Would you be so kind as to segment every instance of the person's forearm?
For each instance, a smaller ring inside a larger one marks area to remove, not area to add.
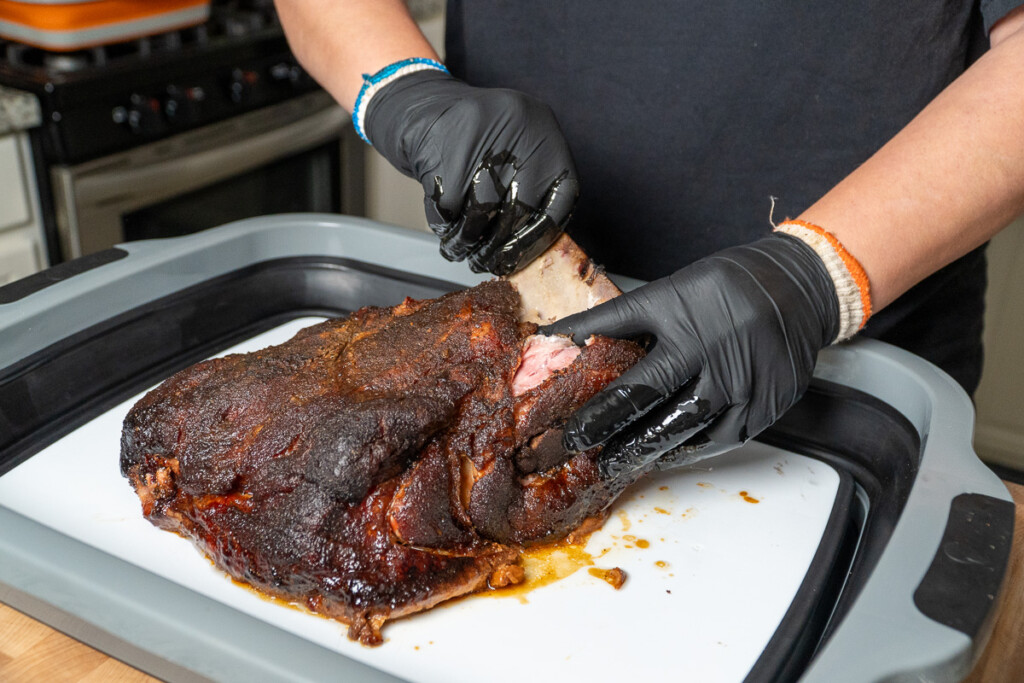
[[[966,71],[882,149],[801,215],[801,219],[831,231],[862,264],[870,280],[874,310],[879,310],[928,275],[986,241],[1024,211],[1024,14],[1018,13],[1001,22],[992,33],[993,49]]]
[[[437,54],[415,24],[402,0],[275,0],[279,15],[292,49],[303,66],[341,105],[351,111],[362,84],[362,75],[375,72],[387,65],[403,59],[418,57],[437,59]]]

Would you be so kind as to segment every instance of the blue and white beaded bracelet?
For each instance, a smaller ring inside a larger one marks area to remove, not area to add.
[[[352,120],[357,133],[367,144],[372,144],[366,135],[364,129],[365,112],[370,101],[376,92],[395,80],[410,73],[427,70],[436,70],[449,73],[447,68],[437,60],[425,58],[410,58],[390,64],[371,75],[363,74],[364,83],[357,97],[352,114]]]

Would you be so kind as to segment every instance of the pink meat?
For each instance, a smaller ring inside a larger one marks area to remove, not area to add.
[[[580,350],[568,337],[556,336],[532,335],[526,339],[523,349],[521,362],[513,378],[512,389],[514,396],[519,396],[538,386],[554,373],[569,366],[580,354]]]

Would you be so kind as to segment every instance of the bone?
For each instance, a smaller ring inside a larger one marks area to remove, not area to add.
[[[543,325],[594,306],[621,294],[621,290],[604,274],[603,267],[596,265],[567,234],[563,234],[549,249],[523,269],[507,278],[518,290],[523,304],[520,315],[521,321]]]

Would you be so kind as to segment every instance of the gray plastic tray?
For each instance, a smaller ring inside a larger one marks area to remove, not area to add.
[[[850,609],[800,678],[807,681],[960,680],[985,642],[1005,569],[1013,507],[1006,489],[972,452],[973,406],[951,378],[916,356],[879,342],[859,340],[822,351],[815,376],[872,395],[897,410],[913,427],[921,441],[920,465],[907,502],[872,573]],[[109,653],[168,680],[310,681],[329,680],[384,681],[394,678],[253,619],[0,507],[0,599]],[[0,295],[0,339],[0,378],[59,340],[68,339],[94,325],[210,279],[271,259],[329,255],[468,286],[484,278],[438,257],[433,237],[354,218],[322,215],[290,215],[251,219],[183,238],[121,245],[122,254],[97,259],[98,268],[66,270]],[[931,591],[959,567],[982,568],[989,591],[965,609],[978,617],[968,626],[956,623],[957,591]],[[994,508],[995,536],[955,536],[956,529]],[[971,546],[972,541],[990,544],[991,552]]]

